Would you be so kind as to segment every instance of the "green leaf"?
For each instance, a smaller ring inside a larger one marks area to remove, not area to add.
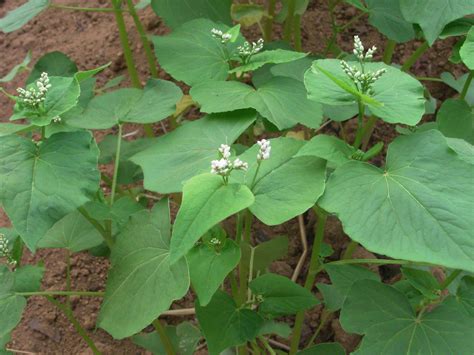
[[[279,337],[286,338],[290,337],[292,330],[290,326],[286,323],[280,322],[276,322],[273,320],[265,320],[264,324],[261,327],[259,331],[259,335],[278,335]]]
[[[310,347],[298,352],[297,355],[344,355],[346,354],[345,350],[340,343],[321,343],[314,346]]]
[[[416,269],[408,267],[402,267],[402,273],[403,275],[411,285],[426,297],[431,299],[435,299],[439,297],[439,293],[440,289],[439,284],[434,276],[430,273],[428,271]]]
[[[439,37],[439,38],[444,39],[454,36],[464,36],[468,33],[472,26],[474,26],[474,19],[465,17],[466,18],[461,18],[449,23],[449,24],[445,26],[442,32]]]
[[[288,253],[288,246],[289,242],[287,236],[278,236],[267,241],[260,243],[254,247],[254,255],[253,274],[256,275],[267,273],[267,268],[275,261],[284,258]],[[241,247],[242,251],[242,258],[240,264],[247,268],[250,262],[251,245],[245,244]]]
[[[9,351],[6,350],[7,343],[8,344],[11,340],[11,333],[9,333],[3,336],[0,336],[0,355],[12,355],[13,353]]]
[[[167,36],[153,36],[152,39],[155,48],[155,52],[159,62],[163,69],[171,75],[174,79],[182,81],[189,85],[194,85],[206,80],[225,80],[228,76],[228,72],[230,68],[228,61],[228,53],[233,53],[239,45],[243,44],[243,39],[241,35],[235,43],[228,43],[226,47],[218,40],[211,35],[211,30],[215,28],[225,32],[230,28],[222,24],[218,24],[206,19],[197,19],[184,24]]]
[[[234,172],[232,178],[250,187],[255,197],[255,203],[249,208],[255,216],[267,225],[278,225],[304,212],[313,206],[324,191],[326,171],[326,164],[324,160],[314,157],[294,157],[306,142],[290,138],[282,138],[271,139],[272,152],[270,159],[262,161],[255,180],[254,186],[252,186],[258,165],[256,159],[259,148],[257,144],[238,157],[242,160],[249,163],[249,168],[246,172],[238,171]]]
[[[352,285],[359,280],[372,280],[379,281],[380,277],[372,271],[363,267],[355,265],[333,265],[329,264],[325,266],[325,270],[328,274],[332,283],[331,285],[320,283],[317,284],[318,289],[320,290],[323,296],[325,305],[331,311],[336,311],[341,308],[348,293]]]
[[[64,248],[74,253],[89,249],[99,245],[104,241],[101,235],[97,230],[82,214],[77,211],[74,211],[60,220],[42,237],[38,243],[38,248]]]
[[[100,174],[97,168],[98,150],[92,136],[89,132],[58,133],[38,145],[28,139],[17,136],[9,136],[0,138],[0,199],[7,214],[29,249],[35,250],[37,242],[56,222],[89,200],[99,187]]]
[[[365,70],[374,72],[380,69],[387,69],[386,73],[373,84],[374,96],[370,97],[365,96],[361,98],[374,115],[389,123],[403,123],[409,125],[416,125],[421,119],[425,111],[424,87],[416,79],[396,68],[380,63],[365,63]],[[312,68],[305,74],[305,84],[308,91],[308,97],[312,100],[331,106],[350,105],[356,103],[357,97],[361,95],[357,91],[355,86],[349,79],[340,66],[340,61],[336,59],[325,59],[314,61]],[[347,88],[334,82],[335,78],[344,84]],[[360,65],[354,62],[349,62],[350,65]],[[333,79],[326,76],[329,72]]]
[[[441,33],[447,24],[466,15],[473,14],[474,0],[400,0],[400,4],[401,10],[405,19],[410,22],[419,24],[423,31],[426,39],[431,46]]]
[[[209,172],[211,161],[216,158],[219,146],[224,143],[231,144],[255,121],[256,115],[254,111],[238,111],[230,114],[220,115],[210,115],[195,121],[184,124],[172,132],[154,140],[153,146],[131,157],[131,161],[140,166],[144,173],[144,186],[148,190],[164,193],[181,192],[183,187],[183,183],[194,176],[205,172]]]
[[[61,52],[57,51],[53,51],[46,54],[41,57],[35,64],[30,74],[27,79],[27,84],[33,83],[40,78],[41,74],[45,71],[50,77],[54,76],[61,77],[71,77],[78,72],[77,66],[72,59],[65,54]]]
[[[296,314],[297,312],[312,308],[319,303],[318,299],[308,290],[285,277],[280,275],[268,273],[261,276],[251,281],[249,287],[255,295],[260,296],[264,299],[259,305],[259,312],[274,317],[285,315]]]
[[[338,167],[351,160],[351,156],[356,152],[356,149],[337,137],[321,134],[314,137],[296,153],[296,157],[303,156],[312,156],[327,160],[333,167]]]
[[[354,240],[359,242],[368,250],[395,258],[425,262],[474,271],[474,231],[469,223],[471,211],[474,209],[472,177],[474,173],[474,166],[465,162],[449,146],[445,137],[438,130],[430,130],[425,132],[399,137],[389,146],[386,167],[381,169],[367,163],[355,161],[344,164],[331,175],[327,184],[325,193],[320,201],[321,207],[339,217],[343,224],[345,232]]]
[[[227,276],[239,263],[241,255],[240,249],[234,241],[227,239],[222,249],[216,250],[211,246],[204,244],[197,245],[187,253],[187,259],[189,263],[190,275],[192,284],[202,306],[206,306],[210,301],[212,297],[222,284]]]
[[[14,134],[22,132],[28,130],[32,127],[31,125],[27,125],[8,123],[0,123],[0,137],[8,136]]]
[[[50,6],[50,0],[30,0],[18,8],[17,8],[7,13],[6,16],[0,19],[0,31],[7,33],[12,32],[21,28],[28,22]]]
[[[265,14],[265,10],[262,5],[252,4],[232,4],[231,9],[231,16],[233,20],[239,23],[244,27],[249,27],[260,22]]]
[[[0,317],[0,339],[8,335],[17,325],[20,322],[22,313],[26,305],[26,299],[23,297],[15,295],[14,290],[14,274],[8,270],[6,266],[0,264],[0,313],[3,317]]]
[[[173,82],[155,79],[150,79],[144,89],[127,88],[114,91],[95,97],[87,106],[83,112],[79,112],[73,117],[67,118],[67,124],[76,127],[90,129],[107,129],[124,122],[146,124],[161,121],[174,113],[176,109],[176,105],[183,95],[181,91]]]
[[[403,17],[400,6],[400,0],[366,0],[367,5],[369,12],[369,23],[390,39],[396,41],[397,43],[401,43],[409,41],[415,38],[415,31],[412,23],[407,22]]]
[[[457,290],[457,300],[461,303],[468,314],[472,317],[474,317],[474,277],[467,275],[462,278]]]
[[[455,353],[460,354],[467,354],[471,352],[474,346],[474,329],[472,325],[472,318],[467,315],[459,304],[451,297],[447,298],[443,303],[432,310],[416,315],[406,297],[394,287],[370,280],[360,280],[353,285],[347,297],[341,312],[340,321],[344,329],[348,332],[365,335],[357,351],[352,354],[360,355],[385,354],[389,355],[408,354],[423,354],[442,355]]]
[[[171,241],[170,258],[170,262],[174,263],[184,256],[193,246],[196,241],[206,232],[212,227],[226,218],[252,205],[254,201],[254,197],[249,188],[244,185],[232,183],[230,184],[224,184],[222,177],[210,174],[201,174],[187,181],[183,188],[183,201],[176,217]]]
[[[229,73],[246,72],[255,70],[267,64],[277,64],[290,62],[302,59],[308,55],[308,53],[303,53],[299,52],[280,49],[274,50],[267,50],[252,56],[248,64],[243,65],[235,68],[229,71]]]
[[[258,334],[260,329],[264,322],[263,318],[257,313],[249,309],[241,308],[237,307],[233,299],[225,293],[221,291],[217,291],[209,304],[205,308],[196,303],[196,315],[207,342],[210,355],[218,355],[222,351],[229,347],[241,345],[248,341],[254,340]]]
[[[368,10],[365,6],[362,0],[344,0],[345,2],[350,4],[355,7],[364,12],[368,12]]]
[[[12,80],[16,77],[16,75],[28,69],[28,65],[31,61],[31,51],[28,51],[27,55],[26,56],[23,61],[12,68],[9,73],[4,76],[4,77],[0,78],[0,83],[3,83],[8,82]]]
[[[173,29],[192,20],[203,18],[229,25],[233,23],[230,15],[232,0],[152,0],[151,5],[154,12],[165,21],[166,25]]]
[[[210,81],[204,82],[195,86],[191,89],[190,93],[194,100],[201,104],[201,111],[209,113],[218,113],[247,108],[254,108],[262,115],[281,130],[293,127],[299,122],[311,128],[318,128],[322,120],[322,109],[320,105],[307,99],[305,89],[302,83],[294,79],[282,77],[275,77],[256,89],[243,83],[234,81],[222,81],[216,82]]]
[[[275,17],[275,21],[279,23],[283,23],[286,19],[288,15],[289,4],[289,0],[281,0],[282,6],[279,12]],[[307,8],[309,4],[309,0],[295,0],[295,9],[294,14],[297,15],[303,15],[306,11]]]
[[[467,34],[466,40],[465,41],[461,48],[459,53],[464,63],[470,70],[474,70],[474,26],[471,28]]]
[[[112,249],[111,260],[112,266],[107,281],[105,298],[99,314],[98,325],[117,339],[121,339],[137,333],[146,327],[162,313],[168,309],[173,301],[179,299],[185,295],[189,287],[189,278],[187,262],[184,258],[171,265],[169,255],[170,241],[160,229],[161,225],[157,221],[159,214],[163,212],[163,208],[155,208],[151,212],[143,211],[135,214],[123,232],[119,234]]]
[[[178,351],[180,355],[193,355],[201,336],[200,330],[189,322],[183,322],[176,326],[166,326],[165,331],[170,339],[174,349]],[[166,350],[162,342],[159,334],[156,331],[151,333],[136,335],[132,337],[132,340],[135,344],[140,346],[151,352],[155,355],[161,355],[166,353]]]
[[[439,130],[447,137],[463,139],[472,144],[474,144],[474,111],[465,100],[457,99],[447,99],[442,105],[439,110],[436,118]]]
[[[14,275],[14,292],[36,292],[40,290],[45,268],[42,266],[29,265],[25,265],[15,270]]]
[[[461,93],[468,77],[469,73],[463,75],[456,79],[452,74],[447,72],[443,72],[440,77],[444,83],[451,87],[459,93]],[[465,101],[472,106],[474,106],[474,79],[470,84],[465,97]]]

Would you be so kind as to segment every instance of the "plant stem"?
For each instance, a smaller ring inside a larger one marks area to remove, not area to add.
[[[469,90],[469,88],[473,79],[474,73],[474,71],[470,71],[469,76],[468,76],[464,85],[462,91],[460,95],[460,98],[464,100]]]
[[[123,124],[118,124],[118,129],[119,127],[117,138],[116,149],[116,153],[114,163],[114,170],[111,189],[110,205],[112,206],[114,203],[117,185],[118,171],[120,163],[121,147],[122,138],[123,130]]]
[[[252,191],[254,187],[256,182],[257,176],[259,172],[262,161],[258,160],[257,165],[257,166],[254,176],[252,180],[252,183],[250,184],[250,188]]]
[[[302,51],[302,47],[301,28],[301,14],[300,16],[299,14],[294,16],[294,21],[293,25],[294,29],[293,28],[294,36],[294,42],[295,50],[300,52]]]
[[[429,81],[440,82],[444,82],[441,78],[427,77],[416,77],[417,80],[422,81]]]
[[[391,64],[394,51],[394,50],[396,46],[396,42],[392,40],[389,39],[386,44],[383,56],[383,62],[388,65],[390,65]]]
[[[447,288],[457,277],[461,274],[462,270],[454,270],[440,285],[440,289],[443,290]]]
[[[408,72],[410,69],[421,56],[429,49],[429,45],[427,41],[424,41],[416,50],[405,62],[400,69],[405,72]]]
[[[315,239],[313,245],[309,268],[304,287],[309,290],[312,289],[320,264],[319,256],[324,235],[324,231],[327,218],[326,212],[321,209],[316,205],[314,209],[318,218],[316,229]],[[297,313],[290,346],[290,354],[295,354],[298,349],[305,315],[305,311]]]
[[[101,8],[81,7],[72,6],[57,4],[50,4],[49,7],[58,9],[67,10],[79,11],[88,12],[105,12],[112,13],[116,11],[114,8]]]
[[[251,245],[250,261],[249,264],[249,270],[248,281],[247,285],[249,285],[252,280],[253,276],[253,267],[254,261],[255,247],[254,249]],[[247,287],[247,302],[250,302],[251,300],[251,291],[249,287]]]
[[[350,259],[355,251],[359,244],[355,241],[351,241],[345,251],[342,257],[343,260]]]
[[[66,250],[67,255],[66,258],[66,289],[69,293],[71,290],[71,254],[69,250]],[[66,305],[69,310],[72,311],[70,299],[70,297],[68,294],[66,297]]]
[[[36,292],[17,292],[14,294],[21,296],[29,297],[30,296],[75,296],[96,297],[104,297],[105,293],[99,291],[95,292],[89,291],[38,291]]]
[[[324,308],[321,314],[320,324],[319,325],[315,332],[308,342],[306,346],[306,348],[310,347],[314,342],[317,337],[324,326],[329,317],[332,313],[333,312],[328,311],[325,309]]]
[[[164,347],[167,355],[176,355],[173,345],[165,329],[161,323],[159,319],[157,319],[152,323],[159,336]]]
[[[268,42],[272,41],[273,33],[273,26],[275,13],[276,5],[276,0],[268,0],[268,17],[265,23],[264,30],[264,38],[266,42]]]
[[[96,229],[101,235],[108,246],[110,248],[112,248],[113,244],[113,240],[109,235],[104,227],[98,221],[91,217],[85,209],[84,207],[79,207],[78,210],[88,221],[91,225],[93,225]]]
[[[76,331],[83,339],[91,349],[94,355],[100,355],[101,353],[97,348],[93,340],[89,337],[87,333],[74,316],[72,311],[66,306],[52,297],[51,296],[47,296],[48,301],[55,305],[59,309],[60,309],[69,321],[74,327]]]
[[[371,116],[370,116],[364,128],[364,131],[362,137],[362,150],[366,150],[371,137],[375,127],[375,125],[377,121],[377,117],[373,115]]]
[[[263,336],[259,336],[258,338],[262,343],[265,347],[266,348],[270,355],[276,355],[276,353],[265,338]]]
[[[235,238],[236,242],[238,245],[240,244],[242,240],[243,224],[244,220],[242,211],[236,214],[236,234]]]
[[[142,42],[151,75],[153,78],[157,78],[158,76],[157,64],[152,49],[151,45],[144,28],[142,23],[136,11],[135,6],[132,0],[127,0],[128,9],[134,21],[137,31],[139,34],[141,42]]]
[[[287,17],[285,22],[283,39],[288,42],[291,42],[293,29],[293,24],[295,12],[296,4],[296,0],[289,0],[288,3],[288,10]]]
[[[132,51],[130,47],[127,31],[121,7],[121,1],[111,0],[114,10],[117,25],[119,32],[119,36],[123,51],[131,82],[133,86],[137,88],[141,88],[141,85],[137,70],[134,61]]]
[[[239,300],[236,301],[240,305],[245,303],[247,294],[248,284],[248,278],[254,276],[250,274],[249,276],[250,272],[249,268],[241,263],[239,266]],[[253,217],[252,213],[248,209],[245,211],[244,224],[244,233],[242,242],[241,246],[247,245],[252,248],[250,241],[250,236]]]
[[[364,134],[363,123],[365,112],[365,106],[360,99],[359,101],[358,99],[358,112],[359,110],[358,117],[358,126],[355,139],[353,146],[357,149],[359,148]]]

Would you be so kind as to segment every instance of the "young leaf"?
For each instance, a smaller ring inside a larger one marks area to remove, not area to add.
[[[269,273],[261,276],[251,281],[249,285],[252,293],[263,298],[262,302],[259,305],[259,311],[260,313],[274,317],[285,315],[296,314],[297,312],[312,308],[319,303],[318,299],[308,290],[302,287],[284,276]]]
[[[0,123],[0,137],[8,136],[17,133],[28,130],[32,127],[31,125],[27,125],[8,123]]]
[[[340,343],[321,343],[314,346],[310,347],[298,352],[297,355],[344,355],[346,354],[345,350]]]
[[[163,136],[153,140],[153,146],[131,157],[131,161],[140,166],[144,173],[144,185],[146,189],[162,193],[181,192],[185,181],[196,175],[210,171],[210,162],[216,158],[217,150],[221,144],[225,143],[231,145],[255,120],[257,114],[253,111],[238,111],[233,113],[220,115],[210,115],[195,121],[190,122]]]
[[[14,79],[18,73],[20,73],[28,69],[28,64],[30,63],[31,59],[31,51],[28,51],[26,56],[23,61],[12,68],[9,73],[4,76],[4,77],[0,78],[0,83],[3,83],[8,82]]]
[[[217,291],[209,304],[205,308],[196,303],[196,315],[207,342],[210,355],[217,355],[227,348],[233,346],[237,346],[255,339],[259,333],[260,328],[263,326],[264,320],[258,313],[249,309],[237,307],[233,299],[225,293],[221,291]]]
[[[458,301],[462,304],[467,313],[473,317],[474,317],[474,277],[469,275],[465,275],[461,280],[461,282],[457,290],[457,297]]]
[[[267,273],[267,268],[275,261],[284,258],[288,253],[288,246],[289,242],[287,236],[278,236],[270,240],[260,243],[254,247],[254,253],[253,274],[256,275]],[[249,270],[251,250],[252,247],[248,244],[244,244],[240,246],[242,251],[241,266]]]
[[[241,255],[240,249],[234,241],[227,239],[221,250],[217,251],[212,247],[203,243],[196,246],[187,253],[187,258],[189,265],[191,281],[194,289],[199,299],[199,303],[203,306],[207,305],[216,291],[222,284],[226,277],[236,266],[239,263]]]
[[[165,21],[166,25],[174,29],[183,24],[195,19],[205,18],[216,22],[231,25],[232,21],[230,14],[232,1],[230,0],[195,0],[191,1],[187,0],[152,0],[151,5],[154,12]]]
[[[374,96],[370,97],[358,93],[354,85],[341,68],[340,61],[335,59],[324,59],[315,61],[312,67],[305,75],[305,82],[309,98],[323,104],[334,106],[354,104],[358,97],[366,104],[373,114],[389,123],[403,123],[409,125],[416,125],[421,119],[425,111],[424,87],[416,79],[396,68],[380,63],[365,63],[365,69],[374,72],[382,68],[388,71],[373,84]],[[357,63],[348,64],[357,66]],[[338,84],[333,80],[338,79]]]
[[[447,24],[466,15],[469,15],[473,13],[474,5],[474,0],[419,0],[415,1],[411,0],[400,0],[400,5],[402,13],[405,19],[410,22],[419,24],[422,29],[426,39],[431,46],[441,33]]]
[[[13,288],[15,292],[35,292],[40,290],[45,268],[42,266],[28,265],[24,265],[14,271],[14,286]]]
[[[265,320],[264,324],[261,327],[259,331],[259,335],[277,335],[280,337],[284,338],[288,338],[291,334],[292,330],[290,326],[286,323],[282,322],[277,322],[273,320]]]
[[[314,157],[294,157],[306,142],[290,138],[281,137],[271,140],[272,151],[270,159],[262,161],[253,185],[254,177],[257,171],[257,163],[256,159],[259,148],[257,143],[238,158],[249,163],[249,168],[247,172],[237,172],[233,173],[233,179],[250,187],[255,195],[255,202],[250,208],[253,214],[264,223],[270,225],[280,224],[304,212],[313,206],[324,191],[326,171],[326,165],[324,160]]]
[[[0,339],[10,333],[17,325],[20,322],[22,313],[26,305],[26,298],[16,295],[14,289],[14,282],[15,284],[14,274],[8,270],[6,266],[0,264],[0,314],[3,314],[0,318]]]
[[[234,81],[221,81],[217,82],[211,81],[204,82],[193,87],[190,92],[191,96],[201,105],[201,111],[209,113],[215,113],[231,111],[246,108],[254,108],[262,115],[281,130],[293,127],[299,122],[311,128],[318,128],[322,120],[322,109],[319,104],[311,101],[306,98],[306,92],[301,82],[290,78],[280,77],[275,77],[261,86],[257,89],[243,83]]]
[[[360,355],[379,354],[395,355],[404,354],[426,354],[441,355],[454,353],[465,354],[470,353],[474,346],[474,329],[472,325],[472,318],[464,312],[463,308],[457,303],[453,297],[448,297],[443,303],[432,310],[416,315],[406,297],[394,287],[370,280],[362,280],[356,282],[351,289],[342,308],[340,319],[343,328],[348,332],[365,335],[359,348],[354,354]]]
[[[252,4],[232,4],[231,9],[231,16],[233,20],[239,23],[244,27],[249,27],[260,22],[265,14],[265,10],[262,5]]]
[[[76,132],[72,133],[60,133],[55,135],[38,145],[28,139],[17,136],[9,136],[0,138],[0,199],[7,214],[28,248],[34,251],[39,240],[55,223],[66,215],[85,203],[98,190],[100,176],[97,168],[98,150],[92,135],[88,132]]]
[[[356,281],[369,279],[370,280],[380,281],[380,277],[375,273],[368,269],[357,265],[329,265],[331,264],[325,266],[325,270],[330,277],[332,283],[331,285],[320,283],[317,284],[318,289],[320,290],[323,296],[326,307],[331,311],[336,311],[341,308],[348,293],[351,287]]]
[[[469,223],[474,205],[474,186],[472,182],[474,166],[467,163],[450,148],[445,137],[435,129],[397,138],[389,147],[385,169],[381,169],[364,162],[349,162],[336,169],[329,179],[325,193],[320,201],[321,207],[339,217],[343,223],[345,232],[352,238],[371,251],[397,258],[443,265],[449,267],[474,271],[474,230]]]
[[[249,63],[235,68],[229,71],[229,73],[246,72],[255,70],[267,64],[277,64],[291,62],[302,59],[308,55],[308,53],[303,53],[299,52],[280,49],[274,50],[266,50],[260,53],[253,55],[250,60]]]
[[[27,79],[27,84],[33,83],[40,78],[41,74],[45,71],[51,77],[57,76],[58,77],[71,77],[78,72],[77,66],[72,59],[65,54],[61,52],[57,51],[53,51],[46,54],[41,57],[35,64],[30,74]]]
[[[0,31],[7,33],[12,32],[21,28],[28,22],[50,6],[50,0],[29,0],[29,1],[17,8],[7,13],[6,16],[0,19]]]
[[[428,271],[420,270],[408,267],[402,267],[402,273],[403,275],[411,285],[425,296],[431,299],[436,299],[440,290],[439,288],[439,284],[434,276],[430,273]]]
[[[469,75],[469,72],[463,75],[456,79],[452,74],[447,72],[443,72],[440,77],[443,81],[446,84],[455,90],[459,93],[463,92],[464,85],[465,85]],[[469,86],[465,97],[465,101],[472,106],[474,106],[474,79]]]
[[[104,241],[101,235],[97,230],[82,214],[77,211],[73,211],[53,225],[40,240],[38,243],[38,248],[64,248],[74,253],[89,249],[99,245]]]
[[[133,215],[131,220],[123,232],[119,234],[112,250],[111,259],[112,266],[107,282],[105,298],[99,314],[98,325],[117,339],[121,339],[137,333],[143,329],[159,316],[162,312],[166,311],[174,300],[179,299],[185,295],[189,287],[189,278],[187,261],[183,258],[171,265],[169,255],[170,238],[165,237],[166,233],[160,230],[161,225],[157,221],[159,214],[169,215],[168,206],[160,204],[150,212],[142,211]]]
[[[247,186],[233,183],[229,184],[224,184],[222,177],[210,174],[201,174],[187,181],[183,188],[183,201],[176,218],[171,239],[170,260],[172,264],[184,256],[193,246],[196,241],[206,232],[212,227],[226,218],[252,205],[254,201],[254,196]]]
[[[460,49],[459,53],[463,62],[470,70],[474,70],[474,25],[469,31],[467,34],[466,40]]]
[[[455,99],[447,99],[442,105],[439,110],[436,118],[439,130],[447,137],[463,139],[472,144],[474,144],[474,111],[465,100]]]
[[[236,48],[243,43],[243,39],[241,35],[235,43],[228,43],[226,46],[212,36],[211,30],[215,28],[225,32],[230,28],[222,24],[218,24],[206,19],[197,19],[184,24],[169,35],[165,36],[156,36],[152,37],[156,55],[160,64],[174,79],[182,81],[189,85],[194,85],[206,80],[225,80],[228,76],[228,72],[230,68],[228,63],[229,57],[229,53],[233,53]]]

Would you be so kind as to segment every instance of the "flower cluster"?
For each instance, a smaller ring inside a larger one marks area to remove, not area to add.
[[[16,261],[12,258],[8,247],[8,241],[5,236],[4,234],[0,233],[0,258],[6,258],[8,262],[10,265],[14,266],[16,265]]]
[[[252,56],[258,53],[263,49],[264,41],[263,39],[260,39],[256,42],[252,42],[250,45],[250,43],[246,41],[243,45],[237,48],[239,55],[245,64],[246,63],[247,63]]]
[[[224,33],[224,32],[215,28],[214,27],[211,31],[212,36],[217,39],[221,41],[222,44],[225,44],[229,42],[232,37],[232,35],[228,33]]]
[[[359,91],[365,94],[373,95],[374,93],[372,87],[375,82],[385,73],[386,73],[386,69],[383,68],[375,72],[365,71],[364,68],[365,61],[372,58],[375,51],[376,51],[375,45],[366,52],[362,43],[358,36],[354,36],[354,48],[353,52],[359,60],[360,65],[360,69],[354,66],[350,66],[345,60],[341,60],[341,66],[343,70],[346,74],[354,83]]]
[[[232,162],[230,159],[231,154],[230,150],[230,146],[226,145],[227,144],[223,144],[218,148],[219,154],[219,159],[211,161],[211,173],[225,177],[229,176],[232,170],[248,170],[248,163],[242,161],[238,158]]]
[[[258,153],[257,156],[257,160],[259,161],[266,160],[270,158],[271,148],[270,141],[265,139],[263,139],[259,141],[256,141],[260,148]]]
[[[16,89],[19,94],[19,102],[26,107],[30,109],[34,110],[38,109],[45,99],[47,93],[51,86],[48,75],[47,73],[43,72],[40,77],[36,82],[36,88],[32,87],[27,89],[20,88]]]

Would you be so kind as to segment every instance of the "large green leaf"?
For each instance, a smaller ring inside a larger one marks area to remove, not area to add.
[[[372,98],[376,102],[365,100],[367,105],[373,114],[389,123],[402,123],[415,126],[421,119],[425,111],[424,87],[414,78],[396,68],[380,63],[365,63],[365,70],[374,72],[380,69],[386,69],[386,73],[373,84],[373,89],[375,93]],[[312,67],[305,75],[305,82],[309,98],[323,104],[334,106],[355,104],[357,96],[345,90],[328,77],[327,72],[336,79],[341,81],[352,90],[356,90],[355,86],[349,79],[342,69],[339,60],[333,59],[316,60]],[[354,61],[348,64],[358,66]]]
[[[123,122],[138,123],[143,124],[157,122],[166,118],[176,111],[176,103],[182,98],[182,92],[173,82],[163,80],[150,79],[143,90],[132,88],[121,89],[93,98],[83,112],[79,112],[73,117],[68,117],[67,122],[71,126],[89,129],[106,129]]]
[[[250,208],[253,214],[267,225],[278,225],[304,212],[313,206],[324,191],[326,171],[326,165],[324,160],[312,156],[300,157],[293,157],[304,146],[305,142],[290,138],[271,139],[272,150],[270,159],[262,161],[255,180],[254,186],[251,186],[257,171],[257,155],[259,148],[257,144],[238,157],[242,160],[249,163],[249,169],[245,172],[235,172],[233,178],[237,181],[247,184],[255,195],[255,202]]]
[[[339,217],[347,234],[371,251],[397,258],[425,262],[474,271],[474,230],[471,225],[472,213],[474,209],[474,186],[471,181],[474,174],[474,166],[466,162],[451,149],[445,137],[438,130],[430,130],[425,132],[399,137],[389,146],[386,167],[381,169],[367,163],[356,161],[346,163],[336,170],[329,179],[325,193],[320,201],[321,207]]]
[[[409,41],[415,38],[415,31],[413,27],[413,24],[406,21],[403,16],[400,7],[400,0],[366,0],[367,5],[369,12],[369,23],[378,29],[379,31],[390,39],[400,43]]]
[[[275,64],[291,62],[297,60],[301,59],[307,56],[309,54],[299,52],[280,49],[274,50],[267,50],[257,54],[251,57],[250,61],[246,64],[235,68],[230,71],[230,73],[239,72],[243,72],[252,71],[257,69],[267,64]]]
[[[152,37],[157,57],[162,68],[177,80],[183,81],[189,85],[194,85],[206,80],[225,80],[228,76],[228,72],[230,69],[228,62],[228,53],[232,53],[243,41],[241,35],[235,43],[229,43],[225,46],[218,40],[211,35],[211,30],[215,28],[225,32],[230,28],[222,24],[218,24],[206,19],[198,19],[186,23],[167,36],[156,36]]]
[[[259,296],[263,299],[259,305],[259,312],[274,317],[296,313],[313,307],[319,303],[318,299],[308,290],[285,277],[280,275],[268,273],[261,276],[251,281],[249,286],[253,294]]]
[[[463,305],[467,313],[474,317],[474,276],[467,275],[462,278],[457,291],[457,298],[459,302]]]
[[[365,335],[359,348],[352,354],[363,355],[381,354],[392,355],[407,354],[434,355],[457,354],[470,354],[474,346],[474,328],[472,324],[473,318],[469,316],[455,299],[450,297],[431,311],[427,310],[422,314],[416,315],[405,295],[393,287],[371,280],[360,280],[353,285],[342,308],[340,319],[343,328],[348,332]]]
[[[430,45],[436,40],[443,30],[444,27],[449,23],[466,15],[469,15],[473,13],[474,5],[474,0],[400,0],[400,4],[401,10],[405,19],[410,22],[419,24],[423,31],[426,39]]]
[[[320,283],[317,284],[318,289],[320,290],[323,296],[325,305],[329,311],[336,311],[341,308],[348,293],[351,287],[356,281],[368,279],[373,280],[380,280],[380,277],[369,269],[355,265],[333,265],[329,264],[324,267],[329,276],[332,284],[331,285]]]
[[[218,355],[224,350],[229,347],[241,345],[256,338],[264,322],[263,318],[257,313],[249,309],[237,307],[233,299],[225,293],[221,291],[217,291],[209,304],[205,307],[200,306],[198,302],[196,304],[196,315],[207,342],[208,348],[210,355]]]
[[[82,214],[77,211],[74,211],[60,220],[42,237],[38,243],[38,248],[65,248],[72,252],[78,252],[92,248],[99,245],[104,241],[101,235],[97,230]]]
[[[54,76],[63,77],[71,77],[78,72],[77,66],[72,59],[65,54],[61,52],[57,51],[53,51],[46,54],[41,57],[35,64],[30,74],[27,79],[27,84],[33,83],[40,78],[41,74],[45,71],[50,77]]]
[[[0,137],[6,136],[25,131],[31,128],[31,125],[27,125],[8,123],[0,123]]]
[[[187,261],[183,258],[171,265],[169,256],[170,240],[166,235],[167,231],[161,232],[159,221],[160,215],[169,216],[168,207],[164,204],[158,204],[151,212],[143,211],[134,215],[124,231],[119,235],[112,250],[111,259],[112,267],[109,273],[104,301],[99,314],[98,325],[117,339],[125,338],[139,332],[157,318],[160,314],[169,309],[172,302],[184,296],[189,288],[189,278]]]
[[[221,176],[209,174],[203,174],[194,177],[186,182],[183,188],[183,201],[177,215],[172,234],[170,256],[171,263],[174,263],[184,256],[193,247],[195,242],[206,232],[215,225],[230,216],[252,205],[254,201],[254,196],[247,186],[235,183],[225,184]]]
[[[8,270],[8,268],[4,265],[0,265],[0,314],[2,315],[0,318],[0,338],[1,338],[9,334],[16,326],[20,322],[22,313],[26,305],[26,298],[16,295],[14,291],[14,274]]]
[[[50,4],[50,0],[30,0],[18,8],[17,8],[7,13],[6,16],[0,19],[0,31],[7,33],[12,32],[19,29],[24,26],[24,25],[43,11],[48,8]]]
[[[298,122],[312,128],[318,128],[322,120],[322,110],[321,105],[306,98],[306,92],[302,83],[294,79],[286,77],[275,77],[262,85],[257,89],[243,83],[234,81],[207,81],[193,87],[190,92],[194,100],[201,104],[201,111],[209,113],[214,113],[231,111],[246,108],[255,108],[262,116],[266,118],[281,130],[294,127]]]
[[[345,350],[340,343],[321,343],[314,346],[310,347],[298,352],[297,355],[344,355],[346,354]]]
[[[185,181],[196,175],[210,171],[210,162],[217,157],[217,150],[222,143],[231,144],[256,120],[256,113],[252,111],[240,111],[229,114],[217,115],[210,115],[198,120],[187,123],[167,135],[157,138],[154,144],[147,149],[131,157],[131,161],[142,167],[144,174],[144,185],[146,189],[162,193],[181,192]]]
[[[240,260],[241,254],[240,249],[234,241],[228,239],[220,250],[216,250],[205,243],[195,246],[187,255],[187,259],[189,263],[191,281],[194,289],[199,299],[199,303],[203,306],[207,305],[216,291],[222,284],[229,273],[236,267]]]
[[[17,136],[9,136],[0,138],[0,200],[13,225],[29,248],[34,251],[38,241],[55,223],[66,215],[85,203],[98,190],[100,176],[97,168],[98,150],[92,135],[88,132],[75,132],[73,133],[61,133],[54,135],[42,143],[37,144],[28,139]]]
[[[15,292],[36,292],[40,290],[43,277],[44,276],[45,268],[44,266],[29,265],[25,265],[18,268],[14,271],[14,288],[13,288]]]
[[[436,118],[439,129],[446,137],[463,139],[472,144],[474,144],[474,109],[465,100],[457,99],[447,99],[443,103],[438,112]]]
[[[461,58],[464,63],[469,69],[474,70],[474,26],[471,28],[467,34],[466,40],[460,49],[460,54]]]
[[[205,18],[216,22],[220,22],[228,25],[232,25],[231,13],[231,8],[232,0],[151,0],[151,6],[155,13],[165,21],[166,25],[174,29],[185,23],[195,19]]]

